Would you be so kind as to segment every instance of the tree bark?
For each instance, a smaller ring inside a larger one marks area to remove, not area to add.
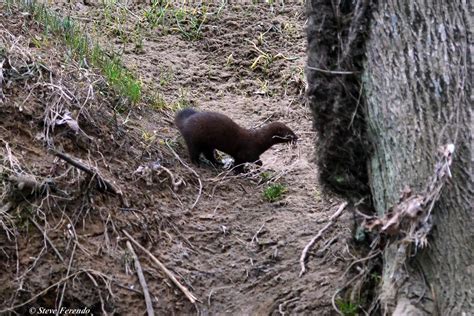
[[[352,174],[359,180],[367,179],[375,209],[381,215],[398,201],[403,188],[408,185],[414,192],[422,192],[433,173],[439,148],[449,143],[455,144],[454,158],[451,169],[452,177],[445,187],[433,211],[433,226],[428,248],[418,250],[392,245],[385,249],[380,302],[385,313],[397,315],[474,315],[474,225],[473,200],[473,144],[471,54],[473,50],[469,2],[465,0],[452,1],[436,0],[395,0],[372,2],[362,1],[308,0],[308,65],[322,69],[355,71],[349,75],[308,70],[308,94],[320,140],[318,144],[318,154],[323,153],[319,166],[323,178],[346,168],[359,168]],[[402,274],[397,274],[396,264],[405,255],[410,257]],[[345,153],[345,162],[340,163],[336,158]],[[330,168],[326,167],[335,161],[340,164]],[[361,156],[368,169],[361,165]]]
[[[429,247],[416,255],[407,267],[407,273],[396,283],[390,272],[398,251],[392,248],[386,249],[382,293],[382,301],[387,311],[400,315],[414,314],[471,315],[474,311],[474,236],[472,162],[472,141],[473,129],[471,101],[471,49],[470,18],[468,4],[464,1],[412,1],[398,0],[379,3],[373,12],[367,48],[367,58],[363,77],[367,110],[368,136],[372,140],[374,151],[369,163],[369,179],[375,207],[378,213],[382,213],[396,203],[404,186],[408,185],[416,191],[422,190],[433,172],[438,147],[451,142],[456,146],[452,168],[452,180],[445,188],[433,212],[434,224]]]

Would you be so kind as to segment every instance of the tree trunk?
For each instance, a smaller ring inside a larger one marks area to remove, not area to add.
[[[366,137],[371,141],[370,154],[368,161],[368,179],[375,209],[380,214],[397,203],[403,188],[407,185],[414,191],[422,191],[432,174],[440,146],[450,143],[455,144],[454,158],[451,169],[452,177],[445,187],[433,211],[433,227],[428,247],[414,254],[407,263],[404,275],[395,277],[392,272],[401,250],[391,246],[385,249],[381,293],[382,309],[389,314],[402,315],[474,315],[474,254],[473,171],[472,137],[473,133],[472,110],[471,54],[472,50],[471,25],[468,1],[420,0],[390,0],[372,4],[364,49],[366,58],[360,78],[363,83],[362,101],[365,109]],[[319,35],[311,23],[308,29],[309,61],[320,60],[321,48],[311,47],[311,41]],[[317,21],[318,11],[315,7],[323,2],[335,6],[341,6],[351,1],[313,1],[309,7],[310,21]],[[311,88],[317,80],[311,72],[308,77],[310,87],[309,94],[313,108],[317,107],[317,100],[311,99],[312,94]],[[351,19],[357,16],[354,8]]]
[[[395,284],[388,272],[395,256],[394,249],[386,249],[382,296],[389,311],[394,310],[400,312],[417,301],[418,297],[429,296],[434,303],[422,300],[416,309],[430,313],[437,311],[442,315],[474,314],[474,235],[472,163],[472,123],[470,63],[470,17],[467,4],[463,1],[410,1],[400,0],[380,3],[373,12],[367,49],[367,59],[364,76],[365,95],[367,106],[368,135],[373,142],[375,150],[369,165],[369,177],[376,210],[380,213],[396,203],[404,186],[408,185],[413,189],[421,191],[432,174],[438,149],[442,145],[449,143],[456,144],[452,169],[452,180],[445,188],[433,212],[434,224],[430,246],[415,256],[409,268],[408,278],[399,284]]]

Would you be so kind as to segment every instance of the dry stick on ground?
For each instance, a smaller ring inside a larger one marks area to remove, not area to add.
[[[3,229],[8,239],[8,240],[12,240],[10,236],[15,236],[15,234],[12,229],[16,226],[13,223],[13,217],[8,213],[13,206],[13,202],[8,202],[4,205],[0,207],[0,225]],[[8,224],[7,224],[9,221],[10,225],[10,228]]]
[[[132,246],[128,240],[126,244],[134,260],[134,262],[135,268],[139,278],[139,281],[143,290],[143,292],[144,296],[148,315],[154,315],[153,305],[152,304],[150,295],[148,290],[148,286],[145,279],[141,265],[137,256]]]
[[[86,273],[86,274],[92,282],[96,288],[99,296],[99,299],[101,303],[101,307],[103,315],[108,315],[108,314],[105,309],[105,305],[104,300],[103,298],[97,282],[91,273],[87,272]]]
[[[263,228],[264,228],[265,223],[263,223],[256,233],[254,235],[251,240],[251,242],[252,242],[256,241],[258,244],[258,236]]]
[[[154,255],[135,240],[129,233],[124,230],[121,231],[127,236],[127,238],[150,257],[155,263],[166,275],[183,293],[188,299],[190,302],[194,304],[198,299],[185,287],[179,282],[171,271],[167,269],[165,265],[160,262]]]
[[[321,238],[324,232],[334,224],[337,218],[341,215],[343,210],[347,206],[348,202],[343,202],[339,207],[335,213],[329,218],[329,222],[320,230],[316,236],[312,238],[310,242],[307,244],[302,252],[300,259],[301,270],[299,276],[301,277],[304,273],[306,270],[305,265],[305,261],[307,254],[307,253],[312,246],[317,240]]]
[[[28,218],[43,235],[45,239],[52,248],[53,249],[55,253],[61,261],[62,262],[64,263],[64,259],[52,242],[45,232],[35,220],[31,217]]]
[[[92,167],[86,165],[76,160],[65,154],[52,149],[52,152],[58,157],[62,159],[68,163],[81,170],[92,176],[96,177],[99,188],[114,194],[122,196],[122,191],[117,187],[109,181],[105,179]]]
[[[180,162],[181,164],[189,170],[197,177],[199,184],[199,190],[198,195],[194,203],[191,208],[192,210],[196,206],[201,196],[203,187],[202,182],[199,175],[198,175],[196,171],[186,164],[172,148],[167,141],[165,142],[167,146],[174,155]]]
[[[62,290],[60,300],[58,306],[56,310],[56,316],[58,316],[61,310],[61,308],[63,301],[66,288],[67,282],[65,282]],[[76,243],[74,243],[74,244],[69,262],[68,268],[67,270],[66,277],[69,275],[71,268],[75,252],[76,248]]]

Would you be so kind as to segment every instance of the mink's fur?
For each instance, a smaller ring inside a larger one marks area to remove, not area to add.
[[[191,108],[186,108],[177,113],[175,119],[175,123],[183,137],[187,145],[190,157],[193,163],[199,164],[199,157],[201,153],[211,162],[215,164],[219,164],[215,157],[215,149],[219,150],[233,157],[235,161],[235,165],[238,166],[248,162],[253,162],[261,165],[260,155],[267,150],[273,145],[279,143],[296,142],[298,138],[291,129],[284,124],[279,122],[273,122],[257,129],[248,129],[241,127],[230,118],[223,114],[215,112],[199,112]]]

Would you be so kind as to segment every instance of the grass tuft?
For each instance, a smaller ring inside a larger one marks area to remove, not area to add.
[[[281,184],[277,183],[275,183],[268,186],[264,189],[263,194],[264,199],[268,201],[269,202],[274,202],[281,199],[283,196],[283,194],[287,192],[287,190],[285,186]]]
[[[69,17],[63,18],[52,12],[44,5],[34,1],[26,5],[33,18],[44,27],[45,33],[60,36],[66,45],[70,50],[72,57],[87,66],[89,65],[97,68],[101,71],[112,88],[118,93],[126,97],[134,104],[138,103],[141,99],[142,91],[141,82],[127,69],[122,64],[118,56],[109,54],[102,49],[98,44],[91,41],[82,31],[80,27]],[[21,5],[25,5],[22,1],[15,1]]]
[[[143,12],[143,21],[145,21],[149,28],[154,29],[160,26],[171,31],[175,31],[181,35],[184,39],[192,41],[202,39],[202,26],[206,23],[208,11],[205,5],[199,9],[186,7],[185,5],[181,6],[175,6],[172,1],[166,0],[153,0],[150,7]]]
[[[358,314],[358,305],[353,303],[349,301],[346,301],[342,299],[338,299],[337,301],[336,299],[336,304],[340,312],[345,316],[354,316]]]

